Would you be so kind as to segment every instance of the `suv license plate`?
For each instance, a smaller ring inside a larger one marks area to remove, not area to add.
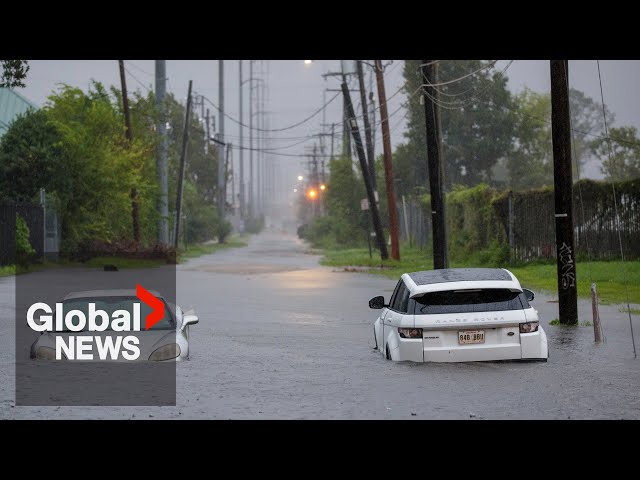
[[[470,331],[458,331],[458,340],[459,344],[481,344],[485,342],[485,334],[484,330],[474,330]]]

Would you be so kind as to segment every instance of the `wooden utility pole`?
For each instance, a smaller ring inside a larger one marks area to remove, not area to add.
[[[555,214],[557,266],[557,272],[559,307],[559,319],[561,324],[573,325],[578,323],[576,269],[575,258],[573,212],[571,136],[568,72],[568,60],[550,60],[552,113],[551,111],[554,170]]]
[[[448,268],[448,257],[446,235],[446,227],[443,166],[441,156],[441,138],[439,114],[439,110],[433,99],[437,99],[437,91],[432,85],[437,84],[437,64],[430,60],[422,60],[422,80],[424,93],[423,97],[425,109],[428,167],[431,200],[432,228],[434,264],[434,269],[441,269]]]
[[[209,151],[210,135],[210,111],[207,107],[206,112],[205,118],[206,138],[205,145],[206,153],[210,152]]]
[[[399,226],[394,183],[394,179],[392,163],[392,155],[388,117],[386,94],[381,60],[375,60],[375,68],[378,93],[380,105],[383,146],[385,177],[385,181],[390,223],[391,247],[391,256],[396,260],[400,260],[399,237]]]
[[[124,60],[118,60],[120,74],[123,109],[125,124],[125,136],[130,146],[133,140],[132,133],[131,122],[127,90],[124,64]],[[134,242],[139,242],[140,238],[139,211],[136,186],[134,184],[131,188],[130,194],[132,209],[132,221]]]
[[[352,134],[366,189],[370,210],[377,242],[379,246],[382,260],[388,259],[388,254],[378,208],[373,187],[370,180],[364,149],[358,127],[355,113],[347,84],[344,81],[341,86],[343,93],[347,115],[347,122]]]
[[[176,206],[176,215],[174,243],[176,250],[178,249],[181,212],[183,192],[183,187],[186,161],[189,132],[189,128],[191,113],[191,106],[192,100],[191,96],[192,88],[192,82],[190,79],[189,83],[186,109],[184,126],[182,147],[180,161],[180,168],[178,180]]]
[[[377,191],[377,183],[375,167],[374,148],[372,140],[372,130],[370,124],[364,79],[363,64],[362,60],[357,60],[357,70],[363,115],[363,121],[365,137],[367,158],[368,162],[369,171],[374,191]]]

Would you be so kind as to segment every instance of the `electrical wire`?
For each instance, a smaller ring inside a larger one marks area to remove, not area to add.
[[[138,78],[134,75],[125,67],[124,66],[125,71],[140,85],[145,89],[146,89],[149,94],[152,90],[141,82]]]
[[[155,78],[155,75],[148,72],[140,67],[136,64],[129,60],[125,60],[125,64],[126,63],[133,67],[142,73]]]
[[[626,269],[620,224],[620,219],[618,209],[617,194],[616,196],[615,182],[611,182],[613,192],[614,204],[614,209],[617,225],[619,245],[620,250],[625,289],[625,294],[633,347],[634,358],[637,358],[636,348],[630,307],[628,286],[627,269]],[[605,132],[608,142],[607,141],[610,162],[613,153],[610,140],[608,124],[606,114],[606,109],[604,100],[602,79],[599,60],[597,60],[598,74],[600,88],[603,117]]]
[[[266,129],[255,127],[250,127],[247,125],[228,115],[227,113],[223,112],[223,115],[230,120],[235,123],[251,130],[265,132],[277,132],[289,130],[297,127],[307,122],[316,116],[320,113],[338,97],[341,93],[338,93],[333,97],[319,109],[304,119],[294,124],[290,125],[286,127],[274,129]],[[220,111],[219,107],[207,97],[203,95],[199,95],[217,110]]]
[[[465,94],[473,90],[474,88],[475,87],[471,87],[461,92],[455,93],[453,94],[446,92],[434,87],[435,92],[436,91],[441,95],[449,97],[457,97]],[[504,75],[514,61],[515,60],[510,60],[508,64],[505,67],[500,73],[500,74]],[[485,88],[485,91],[489,89],[491,85],[490,85]]]
[[[493,67],[498,60],[494,60],[470,73],[463,76],[455,79],[433,84],[428,81],[424,74],[422,75],[423,79],[427,86],[434,87],[447,85],[455,83],[470,77],[474,75],[483,70]]]

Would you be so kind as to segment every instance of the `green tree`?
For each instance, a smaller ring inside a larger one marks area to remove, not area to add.
[[[491,69],[487,61],[477,60],[443,60],[438,62],[440,84],[460,78],[473,72],[478,72],[458,82],[438,86],[441,108],[441,118],[446,185],[450,187],[454,184],[474,185],[482,181],[491,180],[493,167],[499,159],[506,156],[511,150],[514,127],[513,99],[507,87],[507,76]],[[414,164],[411,172],[404,172],[398,167],[398,178],[415,179],[402,187],[406,191],[412,187],[427,185],[426,134],[424,110],[418,93],[423,82],[420,67],[421,60],[406,60],[404,69],[405,92],[408,96],[407,148],[402,154],[407,156],[407,164]]]
[[[551,126],[550,122],[551,112],[550,93],[538,93],[531,90],[525,89],[515,97],[515,110],[517,114],[516,133],[514,141],[514,150],[508,157],[506,164],[509,178],[509,186],[516,189],[536,188],[553,183],[553,164],[551,138]]]
[[[0,60],[2,74],[0,77],[0,88],[8,88],[25,87],[24,81],[30,68],[27,60]]]
[[[610,129],[611,149],[611,156],[606,138],[599,138],[591,142],[591,150],[596,157],[602,161],[602,165],[601,169],[607,180],[617,181],[621,181],[640,177],[640,141],[636,127],[619,127]]]
[[[57,129],[49,120],[46,112],[42,110],[31,110],[16,118],[0,142],[0,195],[3,200],[26,201],[32,200],[38,192],[41,187],[51,191],[63,188],[67,182],[67,172],[60,166],[65,163],[62,143],[62,136]]]
[[[535,188],[553,184],[553,164],[551,126],[551,99],[549,93],[539,93],[526,89],[515,97],[515,111],[517,115],[516,131],[514,141],[514,150],[507,160],[510,186],[516,188]],[[592,150],[590,146],[593,137],[603,133],[602,105],[578,90],[570,88],[570,108],[572,132],[573,176],[577,178],[591,156]],[[613,121],[614,116],[605,108],[609,120]]]

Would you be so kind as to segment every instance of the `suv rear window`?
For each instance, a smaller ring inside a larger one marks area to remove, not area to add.
[[[415,315],[426,314],[462,313],[495,311],[518,310],[530,307],[522,292],[515,292],[505,289],[479,289],[473,290],[445,291],[428,293],[415,299]]]

